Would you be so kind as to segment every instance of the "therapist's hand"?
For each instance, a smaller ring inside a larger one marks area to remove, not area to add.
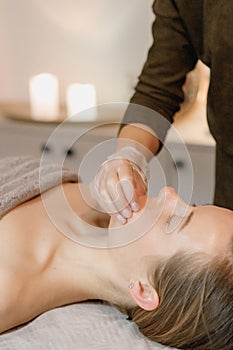
[[[139,197],[145,195],[147,191],[147,178],[146,173],[148,169],[147,162],[142,154],[131,147],[126,147],[109,157],[107,161],[102,164],[92,184],[92,192],[99,204],[105,211],[111,215],[115,215],[117,219],[120,223],[125,224],[132,214],[140,209],[139,201]]]

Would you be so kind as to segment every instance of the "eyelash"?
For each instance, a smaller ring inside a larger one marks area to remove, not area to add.
[[[166,221],[166,222],[167,227],[170,223],[172,218],[178,216],[176,215],[172,214],[174,215],[170,215]]]
[[[170,233],[169,230],[169,226],[173,218],[178,217],[178,215],[172,214],[174,215],[170,215],[167,219],[166,222],[166,226],[165,230],[167,230],[164,232],[169,233]]]
[[[169,225],[169,222],[170,224],[172,218],[177,216],[179,215],[173,214],[169,216],[166,221],[166,224]],[[196,207],[196,204],[191,205],[194,207]]]

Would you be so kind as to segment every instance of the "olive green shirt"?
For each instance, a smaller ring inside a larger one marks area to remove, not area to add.
[[[152,28],[154,41],[147,58],[131,101],[132,103],[148,107],[165,117],[167,121],[172,122],[174,114],[178,111],[183,98],[182,88],[187,72],[193,69],[198,59],[202,60],[205,64],[211,68],[211,80],[208,94],[207,113],[210,130],[217,143],[217,147],[227,154],[231,164],[227,173],[229,177],[227,181],[227,192],[231,191],[231,197],[228,202],[233,200],[233,98],[233,0],[158,0],[154,2],[153,8],[156,18]],[[149,125],[162,139],[166,136],[166,131],[161,132],[157,118],[150,113],[129,113],[125,115],[123,123],[139,122]],[[229,208],[233,205],[227,204]]]

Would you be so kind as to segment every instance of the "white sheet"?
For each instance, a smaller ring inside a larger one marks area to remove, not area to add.
[[[55,309],[45,313],[26,325],[16,330],[4,334],[0,336],[0,350],[11,350],[94,350],[166,350],[171,349],[149,341],[141,334],[134,323],[126,320],[126,316],[113,307],[107,305],[96,303],[82,303],[80,304],[75,304]]]

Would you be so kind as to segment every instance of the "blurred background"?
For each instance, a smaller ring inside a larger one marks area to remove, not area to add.
[[[153,0],[4,0],[0,0],[0,43],[1,47],[0,66],[0,157],[32,155],[38,157],[44,156],[49,160],[68,167],[81,174],[81,179],[85,182],[90,182],[96,171],[112,150],[105,146],[101,152],[101,156],[97,156],[96,147],[105,141],[116,137],[121,119],[133,92],[152,41],[151,25],[154,20],[152,9]],[[185,99],[180,111],[176,116],[174,124],[181,138],[170,129],[166,140],[167,144],[155,159],[155,177],[151,181],[155,195],[164,184],[175,187],[183,198],[196,204],[211,203],[213,196],[214,182],[215,144],[209,132],[206,120],[206,99],[209,81],[209,69],[199,61],[196,69],[188,75],[184,87]],[[43,81],[34,81],[33,94],[29,94],[29,83],[32,77],[40,77],[41,72],[52,74],[52,95],[48,91],[48,76],[43,76]],[[74,107],[78,119],[67,120],[69,107]],[[68,87],[75,83],[82,84],[82,91],[75,85],[67,101]],[[77,113],[85,98],[92,108],[87,109],[87,104],[80,109],[84,113]],[[99,122],[99,126],[93,129],[93,122]],[[99,104],[97,113],[92,107]],[[87,90],[84,84],[89,84]]]
[[[46,71],[58,76],[61,102],[64,103],[66,87],[70,84],[76,82],[93,84],[96,89],[98,104],[109,102],[128,101],[133,92],[133,88],[145,60],[148,47],[152,44],[151,25],[154,18],[151,8],[152,4],[151,0],[54,0],[0,0],[0,41],[1,47],[0,70],[1,81],[0,88],[0,100],[28,101],[28,80],[32,76]]]

